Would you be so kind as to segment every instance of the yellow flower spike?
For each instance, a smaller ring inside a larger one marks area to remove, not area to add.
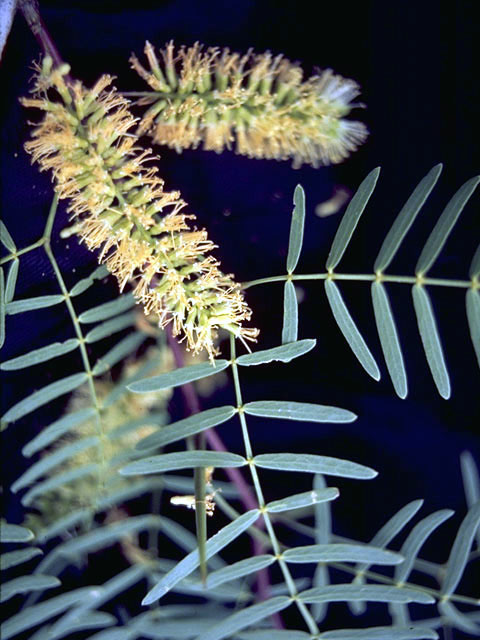
[[[54,70],[47,59],[37,70],[33,99],[22,99],[24,106],[38,108],[46,113],[25,148],[43,170],[51,170],[58,197],[69,199],[69,211],[76,220],[77,232],[90,250],[99,250],[99,258],[117,278],[121,291],[131,279],[136,283],[134,295],[144,306],[145,312],[157,314],[161,328],[172,322],[172,333],[187,341],[187,349],[197,353],[205,349],[212,360],[217,351],[214,344],[218,328],[233,329],[237,335],[255,340],[259,330],[242,328],[242,322],[252,314],[231,275],[225,275],[219,269],[219,263],[209,254],[215,247],[205,230],[191,229],[189,222],[196,217],[180,212],[186,206],[178,192],[165,192],[163,182],[149,163],[156,159],[151,152],[138,146],[138,137],[130,131],[138,122],[129,112],[129,102],[111,87],[112,77],[104,76],[89,90],[76,80],[66,84],[64,77],[69,71],[68,64]],[[170,86],[190,87],[182,75],[176,75],[173,44],[165,51],[166,77]],[[187,61],[190,75],[199,73],[207,87],[205,64],[194,73],[195,55]],[[153,64],[152,78],[159,82],[166,82]]]
[[[150,70],[145,69],[134,54],[130,59],[131,65],[154,91],[149,95],[142,95],[137,104],[151,105],[140,122],[139,133],[148,133],[156,143],[166,145],[180,152],[185,148],[195,148],[202,144],[204,149],[219,153],[234,146],[237,153],[253,158],[265,158],[281,160],[292,159],[294,169],[305,163],[315,166],[341,162],[367,138],[367,129],[362,122],[346,120],[345,116],[355,107],[362,106],[351,102],[359,93],[358,85],[353,81],[334,74],[330,69],[303,81],[302,68],[279,55],[273,58],[272,53],[254,54],[251,50],[244,55],[216,48],[203,49],[199,42],[188,48],[181,46],[176,55],[172,41],[161,52],[163,68],[151,44],[146,42],[145,52]]]

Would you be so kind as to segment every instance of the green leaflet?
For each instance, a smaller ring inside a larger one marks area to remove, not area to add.
[[[284,287],[284,300],[283,317],[282,340],[282,344],[287,344],[297,341],[298,335],[298,303],[294,285],[290,280],[286,280]]]
[[[314,523],[315,527],[314,534],[314,539],[316,544],[326,544],[330,543],[332,519],[331,510],[329,502],[320,502],[314,505]],[[314,587],[326,587],[330,582],[329,568],[327,564],[319,563],[315,570],[312,583]],[[328,609],[328,603],[315,603],[312,607],[312,614],[317,623],[321,623],[325,619]],[[322,492],[326,490],[327,486],[323,475],[319,474],[315,474],[313,478],[313,489],[317,492]]]
[[[72,375],[50,384],[35,392],[30,395],[16,404],[7,411],[2,418],[2,422],[9,423],[17,420],[54,399],[72,391],[77,388],[87,380],[88,376],[85,372]]]
[[[243,366],[253,366],[272,362],[273,361],[280,361],[286,363],[290,362],[291,360],[308,352],[314,348],[316,344],[316,340],[312,339],[306,339],[287,343],[277,347],[248,354],[243,355],[236,358],[236,364]]]
[[[434,381],[441,396],[446,400],[450,397],[451,390],[448,372],[446,365],[436,322],[430,299],[425,287],[415,284],[412,288],[412,296],[420,334],[422,341],[425,353]]]
[[[480,501],[470,508],[459,529],[449,556],[442,585],[442,595],[449,595],[453,594],[463,574],[468,559],[468,555],[477,529],[480,523]]]
[[[100,340],[135,324],[136,320],[136,315],[135,311],[130,311],[110,320],[106,321],[89,331],[85,337],[85,341],[89,344]]]
[[[11,359],[0,364],[0,369],[5,370],[16,370],[36,365],[65,354],[76,349],[79,344],[79,340],[76,338],[72,338],[62,343],[58,342],[38,349],[33,350],[28,353],[18,357]]]
[[[445,208],[427,240],[416,265],[415,272],[418,275],[425,275],[435,261],[447,240],[450,233],[458,219],[464,207],[480,181],[480,177],[477,176],[467,181],[453,196]]]
[[[374,272],[379,273],[385,271],[388,267],[426,200],[437,182],[443,167],[441,163],[433,167],[417,186],[399,213],[384,240],[374,264]]]
[[[466,309],[469,328],[471,338],[479,366],[480,368],[480,292],[469,289],[466,294]]]
[[[387,626],[383,627],[373,627],[362,629],[344,629],[329,631],[322,633],[322,640],[418,640],[438,640],[438,634],[431,629],[411,626]]]
[[[99,438],[96,436],[92,436],[81,439],[57,449],[48,455],[41,458],[27,469],[12,485],[11,490],[15,493],[21,489],[31,484],[39,478],[47,473],[56,466],[75,456],[89,448],[99,444]]]
[[[117,620],[113,615],[105,612],[83,612],[81,618],[73,618],[74,611],[70,611],[65,614],[61,620],[46,628],[42,628],[42,633],[37,634],[30,640],[58,640],[61,638],[66,638],[79,631],[90,630],[115,625]],[[59,623],[63,623],[61,627]]]
[[[349,204],[338,228],[327,259],[326,268],[329,272],[333,271],[340,261],[345,251],[363,212],[375,188],[380,171],[379,166],[368,174],[359,187]]]
[[[205,467],[211,466],[220,468],[237,467],[243,466],[247,464],[246,459],[236,454],[212,451],[185,451],[158,455],[141,459],[131,463],[119,470],[121,475],[139,475],[155,473],[188,468]]]
[[[7,314],[12,315],[29,311],[31,311],[56,305],[64,301],[65,299],[63,295],[48,295],[14,301],[7,304],[6,310]]]
[[[472,455],[469,451],[465,451],[461,454],[460,458],[462,477],[467,507],[471,509],[476,502],[480,501],[480,480],[478,470]],[[480,527],[476,533],[477,546],[480,546]]]
[[[18,274],[19,266],[19,262],[18,257],[12,261],[9,269],[6,283],[5,292],[5,303],[9,303],[13,300],[14,296],[15,290]]]
[[[480,625],[475,624],[475,622],[471,620],[464,614],[459,611],[452,603],[448,601],[440,601],[438,605],[439,612],[446,617],[453,627],[461,630],[467,633],[471,633],[476,636],[480,635]]]
[[[469,271],[469,275],[471,279],[478,278],[480,274],[480,244],[479,244],[472,259],[472,260]]]
[[[312,636],[306,632],[288,629],[290,630],[275,629],[274,633],[271,629],[259,629],[257,630],[247,631],[239,633],[237,636],[243,640],[310,640]]]
[[[56,554],[64,556],[71,556],[77,554],[83,554],[90,553],[109,545],[132,533],[144,530],[150,527],[158,528],[160,517],[152,515],[134,516],[126,520],[102,526],[87,533],[71,539],[58,545],[55,550]]]
[[[4,602],[14,596],[20,594],[27,593],[31,591],[41,591],[59,586],[62,583],[58,579],[52,576],[42,575],[31,575],[29,576],[21,576],[2,583],[0,602]]]
[[[289,549],[282,554],[286,562],[295,563],[338,562],[365,562],[370,564],[389,565],[395,565],[402,562],[403,558],[400,554],[368,545],[359,545],[339,543],[333,544],[325,544],[307,545],[300,547]]]
[[[94,589],[90,587],[76,589],[76,590],[55,597],[36,605],[25,608],[19,613],[10,618],[2,624],[1,630],[2,634],[2,640],[8,640],[13,636],[40,624],[56,615],[61,613],[90,594],[101,593],[99,588]]]
[[[472,455],[469,451],[463,451],[460,457],[463,484],[467,505],[470,509],[476,502],[480,500],[480,480],[478,470]]]
[[[235,406],[223,406],[198,413],[176,422],[165,426],[155,433],[150,435],[138,442],[135,448],[140,451],[153,448],[158,448],[196,434],[213,427],[228,421],[236,412]]]
[[[391,602],[431,604],[436,601],[431,595],[421,591],[407,588],[401,588],[392,586],[376,585],[337,584],[319,588],[313,588],[299,594],[299,598],[307,603],[346,601],[350,602],[357,601]]]
[[[431,514],[417,523],[408,536],[400,549],[400,553],[405,559],[403,563],[395,567],[394,579],[396,583],[402,583],[407,581],[410,573],[413,568],[418,552],[424,543],[437,527],[454,514],[453,510],[445,509]]]
[[[330,501],[336,499],[339,495],[338,488],[333,488],[320,489],[296,494],[287,497],[282,500],[278,500],[271,502],[266,505],[267,510],[272,513],[276,513],[304,507],[314,505],[323,502]]]
[[[3,267],[0,267],[0,348],[3,347],[5,340],[5,317],[6,313],[5,290],[5,280]]]
[[[272,400],[274,401],[259,401],[246,403],[243,408],[246,414],[265,417],[315,422],[332,422],[347,423],[355,421],[357,416],[349,411],[335,407],[306,403]]]
[[[402,353],[394,319],[391,308],[388,296],[384,286],[381,282],[373,282],[371,286],[371,292],[376,324],[384,356],[393,385],[397,394],[401,399],[405,399],[408,393],[406,372]]]
[[[82,522],[87,521],[91,516],[91,511],[87,508],[83,508],[70,513],[69,514],[58,519],[50,525],[39,532],[36,536],[39,543],[44,543],[50,539],[66,531],[68,531]]]
[[[43,554],[42,550],[34,547],[4,553],[0,555],[0,569],[3,571],[28,561],[34,557]]]
[[[44,448],[50,445],[74,427],[79,425],[92,418],[96,415],[96,411],[92,406],[91,408],[83,409],[66,415],[45,428],[26,445],[22,448],[22,453],[25,457],[29,457]]]
[[[112,367],[119,362],[136,351],[147,338],[146,334],[139,332],[134,332],[122,339],[103,356],[98,359],[93,369],[92,373],[96,376],[105,374]]]
[[[171,388],[213,375],[222,371],[230,365],[230,361],[220,359],[215,360],[213,364],[209,363],[203,363],[180,368],[171,372],[133,382],[126,387],[134,393],[148,393],[155,391]]]
[[[287,271],[290,275],[294,271],[297,266],[303,242],[305,215],[305,194],[301,185],[297,185],[294,192],[294,204],[295,206],[292,215],[287,260]]]
[[[276,560],[275,557],[269,554],[264,554],[241,560],[214,572],[209,575],[206,584],[207,589],[215,588],[224,583],[233,580],[246,576],[259,571],[271,565]]]
[[[376,380],[380,380],[380,372],[376,362],[348,310],[338,287],[333,280],[326,279],[324,283],[326,294],[335,320],[347,342],[360,363],[370,376]]]
[[[279,596],[245,608],[231,615],[205,632],[200,634],[196,640],[219,640],[234,635],[239,631],[254,624],[267,617],[288,607],[291,603],[290,598],[283,596]]]
[[[403,507],[383,525],[373,537],[370,542],[371,545],[382,548],[386,547],[416,514],[423,504],[423,500],[414,500]],[[365,563],[361,563],[355,567],[358,573],[353,582],[354,585],[360,585],[365,583],[364,573],[369,569],[369,565]],[[352,602],[350,606],[356,615],[362,614],[365,610],[366,606],[362,600],[356,602]]]
[[[182,559],[176,566],[165,575],[161,579],[148,593],[142,601],[142,605],[147,605],[152,603],[161,598],[179,582],[184,578],[192,573],[199,565],[199,559],[198,550],[195,550]],[[261,513],[256,509],[245,513],[224,527],[216,534],[209,539],[206,544],[206,558],[207,560],[214,555],[249,528],[257,519]]]
[[[105,265],[101,265],[94,270],[90,276],[81,280],[76,283],[70,291],[69,294],[72,297],[79,295],[86,291],[96,280],[99,280],[109,275],[109,271]]]
[[[3,244],[6,249],[12,253],[15,253],[17,249],[13,239],[2,220],[0,220],[0,240],[1,244]]]
[[[90,463],[55,475],[52,477],[42,482],[38,482],[22,497],[21,502],[23,506],[30,506],[39,496],[56,489],[69,483],[77,480],[88,475],[92,475],[99,472],[99,465],[96,463]]]
[[[264,468],[286,471],[297,471],[311,473],[315,473],[360,479],[371,479],[378,475],[376,471],[363,465],[345,460],[331,457],[308,454],[300,454],[280,453],[278,454],[263,454],[255,456],[254,461],[255,465]]]
[[[132,294],[128,294],[122,295],[115,299],[92,308],[82,313],[78,318],[80,322],[85,324],[97,322],[105,320],[114,316],[117,316],[135,305],[136,301]]]
[[[34,538],[33,532],[26,528],[18,525],[9,524],[4,522],[0,522],[0,542],[5,543],[11,543],[28,542]]]

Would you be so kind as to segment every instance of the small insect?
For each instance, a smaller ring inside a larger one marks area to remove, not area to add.
[[[174,496],[170,499],[170,503],[175,506],[183,506],[195,510],[197,502],[194,495],[180,495],[178,496]],[[205,496],[205,508],[207,516],[213,516],[215,508],[214,496],[221,489],[216,489],[218,490],[212,491]],[[212,482],[212,478],[214,467],[205,467],[205,478],[206,486],[209,490],[213,489]]]
[[[184,495],[182,496],[174,496],[170,499],[170,503],[175,506],[184,506],[190,509],[194,509],[195,511],[196,505],[195,495]],[[205,508],[207,516],[213,516],[215,508],[214,496],[216,492],[205,495]]]

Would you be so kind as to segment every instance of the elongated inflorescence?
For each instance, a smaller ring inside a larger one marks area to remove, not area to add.
[[[351,102],[359,93],[359,87],[355,82],[326,70],[304,81],[302,68],[279,55],[275,57],[269,52],[255,55],[251,50],[244,55],[216,48],[203,49],[199,42],[188,48],[182,46],[176,52],[172,41],[161,51],[162,61],[158,58],[152,45],[147,41],[145,48],[149,69],[144,68],[134,54],[130,60],[132,66],[154,91],[139,98],[138,105],[151,105],[140,122],[139,133],[149,133],[156,143],[168,145],[178,151],[203,144],[203,149],[219,152],[234,147],[237,153],[250,157],[283,160],[292,159],[295,169],[305,163],[316,166],[340,162],[360,145],[368,135],[364,123],[346,120],[345,116],[357,105]]]
[[[89,90],[78,81],[66,82],[65,77],[69,70],[68,64],[53,70],[50,58],[45,58],[42,68],[37,69],[34,97],[21,100],[25,106],[38,108],[45,112],[44,118],[34,131],[26,149],[43,170],[52,170],[58,197],[70,199],[69,210],[76,221],[79,235],[89,248],[100,250],[100,259],[117,278],[121,289],[132,279],[136,284],[134,294],[144,306],[146,313],[158,314],[160,327],[164,327],[171,322],[173,334],[186,338],[187,348],[197,353],[206,348],[211,359],[216,352],[214,341],[217,330],[223,328],[241,337],[254,340],[259,332],[255,329],[242,327],[242,322],[250,318],[251,312],[232,276],[223,274],[219,268],[219,263],[210,253],[216,247],[208,238],[207,232],[189,226],[196,216],[183,213],[185,204],[177,191],[167,192],[151,161],[156,159],[150,151],[140,148],[137,136],[130,132],[137,122],[128,109],[130,103],[111,86],[112,77],[105,75]]]

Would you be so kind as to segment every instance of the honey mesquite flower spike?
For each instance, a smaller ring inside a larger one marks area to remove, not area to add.
[[[178,192],[164,192],[164,182],[157,176],[157,168],[149,165],[156,157],[139,146],[137,136],[130,131],[138,122],[129,112],[129,102],[111,86],[112,78],[104,74],[90,90],[77,81],[66,83],[65,76],[70,70],[68,65],[54,69],[48,56],[36,70],[34,97],[21,99],[24,106],[37,108],[45,112],[44,118],[33,131],[32,139],[24,145],[42,170],[52,170],[57,196],[69,199],[69,208],[81,238],[91,250],[100,249],[99,258],[117,278],[121,291],[130,279],[137,283],[133,293],[148,313],[157,314],[161,328],[172,322],[172,333],[186,340],[188,349],[196,353],[206,349],[211,359],[217,352],[214,342],[218,328],[223,328],[239,337],[255,341],[258,329],[242,327],[242,322],[251,318],[251,312],[243,298],[240,288],[231,275],[224,275],[219,268],[219,263],[210,253],[216,247],[208,238],[207,232],[189,226],[196,216],[183,214],[185,203]]]
[[[205,50],[198,42],[187,48],[183,46],[176,52],[172,41],[161,52],[163,63],[158,58],[151,44],[147,41],[145,49],[149,70],[144,68],[134,54],[129,58],[132,66],[154,91],[137,100],[140,105],[151,105],[140,122],[139,133],[149,133],[157,144],[164,144],[181,152],[183,148],[198,147],[202,142],[204,149],[219,153],[234,146],[237,153],[250,157],[283,160],[292,158],[294,169],[305,163],[316,166],[340,162],[360,145],[368,135],[364,123],[344,119],[353,107],[363,106],[351,102],[359,93],[359,87],[355,82],[335,74],[328,69],[304,81],[301,67],[280,55],[274,57],[270,52],[255,54],[251,50],[242,56],[227,49],[209,48]]]

